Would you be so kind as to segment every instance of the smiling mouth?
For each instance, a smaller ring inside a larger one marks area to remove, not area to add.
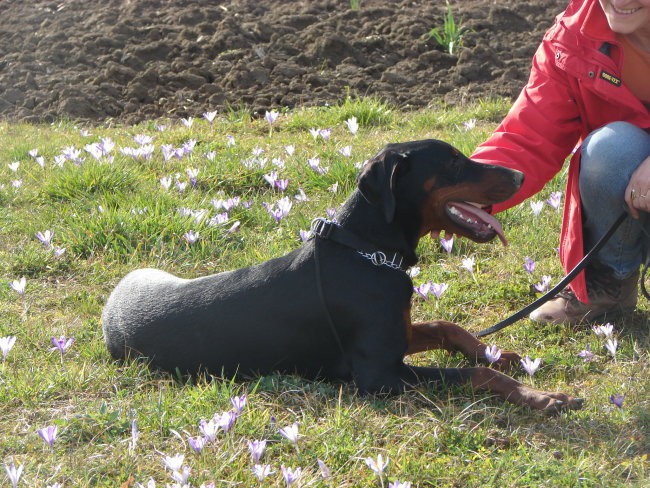
[[[467,236],[478,242],[485,242],[491,240],[496,234],[505,247],[508,245],[504,235],[502,227],[499,221],[491,215],[474,205],[464,202],[450,201],[445,206],[445,210],[447,215],[451,221],[467,233]]]
[[[637,11],[641,10],[641,8],[623,9],[619,9],[615,7],[616,6],[610,4],[614,12],[621,15],[630,15],[637,12]]]

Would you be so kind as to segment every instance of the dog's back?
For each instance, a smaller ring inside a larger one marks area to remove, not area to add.
[[[301,248],[285,256],[250,267],[189,280],[155,269],[141,269],[132,272],[122,279],[109,297],[102,316],[104,337],[112,356],[120,360],[128,356],[146,358],[154,367],[169,371],[194,372],[204,370],[215,374],[266,373],[274,371],[295,371],[312,377],[327,372],[328,364],[334,359],[331,354],[323,356],[333,339],[328,325],[316,326],[322,319],[321,307],[313,279],[314,271],[311,251]]]

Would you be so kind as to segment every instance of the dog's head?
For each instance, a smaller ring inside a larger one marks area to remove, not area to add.
[[[505,243],[501,226],[497,220],[479,207],[499,203],[511,197],[520,187],[523,182],[523,174],[518,171],[502,167],[478,163],[467,158],[451,145],[436,139],[388,145],[366,164],[358,178],[359,190],[367,201],[382,208],[386,221],[391,222],[397,219],[417,232],[419,237],[444,230],[450,233],[469,238],[477,242],[486,242],[497,236]]]

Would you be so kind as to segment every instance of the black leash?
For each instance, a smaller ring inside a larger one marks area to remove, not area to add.
[[[572,270],[554,287],[544,295],[514,314],[498,323],[475,334],[476,337],[484,337],[494,333],[506,327],[523,318],[536,309],[554,297],[572,281],[586,266],[605,244],[626,218],[628,214],[624,211],[594,246]],[[647,271],[650,260],[650,253],[646,252],[646,259],[645,268],[642,274],[641,282],[644,295],[648,296],[643,280]]]

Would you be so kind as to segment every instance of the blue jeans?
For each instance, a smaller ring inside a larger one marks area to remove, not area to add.
[[[589,251],[623,211],[628,209],[624,199],[624,193],[633,172],[650,154],[650,134],[639,128],[626,122],[614,122],[592,132],[582,143],[579,182],[582,205],[585,251]],[[625,220],[596,257],[598,262],[612,269],[617,279],[624,279],[638,271],[642,261],[643,243],[650,243],[650,214],[641,211],[641,218],[637,220],[630,218]]]

